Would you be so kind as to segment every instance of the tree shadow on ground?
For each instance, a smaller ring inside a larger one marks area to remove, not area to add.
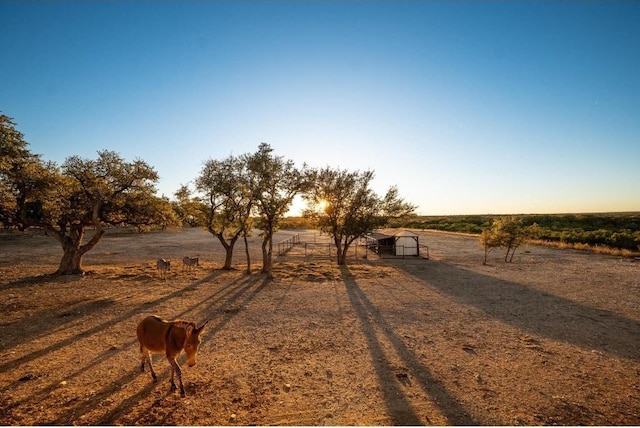
[[[140,311],[138,307],[122,313],[114,318],[110,318],[99,324],[85,330],[79,332],[75,335],[59,341],[37,351],[0,364],[0,371],[4,371],[33,360],[72,344],[82,338],[91,336],[111,327],[115,324],[139,315]],[[184,294],[193,290],[203,283],[211,280],[221,274],[218,270],[199,280],[194,282],[185,287],[179,289],[174,292],[160,298],[145,303],[143,308],[149,308],[155,306],[172,299],[181,297]]]
[[[234,281],[224,287],[224,293],[216,292],[215,299],[208,298],[194,305],[182,313],[178,317],[197,309],[205,313],[206,318],[211,320],[202,337],[203,342],[209,341],[250,301],[270,282],[264,278],[254,277],[245,277],[242,279]],[[116,423],[132,411],[134,407],[139,406],[149,394],[153,386],[146,387],[124,400],[100,418],[97,424],[102,425],[111,425]],[[162,409],[157,407],[156,413],[165,411],[170,412],[171,408]],[[255,289],[251,290],[256,284],[260,284]],[[152,406],[153,402],[144,405]],[[189,391],[187,386],[187,395]]]
[[[244,277],[227,283],[220,287],[203,299],[199,299],[180,313],[175,314],[176,319],[194,311],[203,312],[207,318],[218,319],[216,323],[210,323],[202,340],[207,340],[226,325],[229,321],[270,282],[263,277]],[[39,422],[56,425],[78,423],[78,417],[100,406],[123,390],[124,386],[132,383],[140,376],[148,377],[148,373],[141,373],[139,363],[137,363],[117,379],[108,383],[85,400],[77,401],[59,413],[54,419]],[[134,407],[145,406],[152,406],[153,402],[146,403],[145,399],[156,385],[163,385],[169,373],[162,372],[158,384],[152,383],[150,378],[143,388],[134,392],[93,420],[87,422],[93,424],[114,424],[132,411]],[[79,338],[99,334],[104,330],[139,314],[137,310],[126,312],[83,332],[78,336],[53,344],[43,349],[3,365],[11,368],[35,359],[69,344]],[[137,340],[133,331],[132,338],[125,343],[119,343],[115,349],[106,350],[87,363],[75,367],[65,374],[65,379],[71,380],[80,376],[121,353],[131,353],[137,345]],[[46,397],[59,387],[58,382],[53,380],[24,399],[6,404],[6,412],[23,404]],[[152,302],[144,307],[150,309],[171,299],[183,297],[184,293],[193,289],[199,285],[216,278],[221,272],[217,271],[200,280]],[[166,387],[168,392],[169,387],[167,382]]]
[[[176,318],[180,318],[190,312],[197,310],[204,313],[206,318],[211,320],[203,335],[203,342],[209,341],[261,291],[270,282],[263,277],[243,277],[243,278],[230,282],[207,298],[196,302],[183,312],[176,314]],[[145,399],[154,387],[149,376],[149,383],[141,390],[126,398],[117,405],[109,410],[94,423],[101,425],[109,425],[117,423],[137,406],[152,406],[153,402],[145,403]],[[115,394],[119,389],[110,386],[91,399],[94,405],[110,395]],[[114,383],[117,384],[134,380],[127,375]],[[169,373],[164,373],[159,380],[159,384],[164,384]],[[135,376],[142,375],[147,377],[148,373],[141,374],[138,369],[133,371]],[[171,407],[166,409],[155,409],[156,412],[171,411]],[[59,422],[65,422],[64,417],[58,419]],[[135,339],[130,345],[137,343]],[[189,394],[189,389],[187,385],[187,394]],[[84,410],[90,410],[90,406]],[[78,414],[78,408],[74,412]]]
[[[19,289],[36,285],[55,285],[64,282],[79,281],[83,279],[83,275],[59,275],[52,273],[47,273],[38,275],[21,278],[5,284],[0,284],[0,291],[16,289]]]
[[[392,424],[397,425],[423,425],[425,421],[421,419],[415,408],[411,404],[403,386],[406,380],[397,376],[389,359],[385,354],[383,345],[376,329],[382,332],[383,337],[391,344],[421,388],[433,401],[447,420],[448,424],[455,425],[476,425],[477,421],[464,408],[444,387],[406,346],[402,339],[385,319],[380,309],[374,305],[346,267],[341,267],[342,275],[348,297],[360,321],[371,354],[371,358]]]
[[[70,302],[67,306],[55,309],[44,309],[31,314],[29,316],[0,326],[0,330],[13,331],[19,331],[21,334],[5,334],[0,345],[0,351],[34,340],[47,335],[52,331],[57,329],[71,322],[87,316],[91,316],[96,312],[109,309],[116,303],[111,299],[98,299],[100,300]]]
[[[583,348],[613,354],[622,357],[640,361],[640,323],[609,311],[596,308],[542,291],[526,285],[499,279],[468,270],[454,265],[442,262],[430,264],[428,269],[424,270],[424,264],[408,263],[399,260],[391,264],[424,282],[426,286],[434,288],[463,304],[472,306],[499,320],[526,332],[558,341],[567,342]]]
[[[210,303],[205,311],[209,314],[209,317],[219,317],[215,323],[211,323],[205,330],[203,336],[203,340],[210,340],[235,316],[245,307],[272,281],[263,275],[258,276],[247,276],[245,284],[223,301],[219,300],[220,304]]]

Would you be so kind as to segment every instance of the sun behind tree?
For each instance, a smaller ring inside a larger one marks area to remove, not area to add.
[[[352,172],[327,167],[316,172],[314,176],[314,185],[304,196],[308,205],[307,209],[303,212],[303,216],[309,219],[323,232],[332,236],[337,250],[337,264],[342,265],[346,264],[346,254],[354,240],[371,232],[375,229],[387,225],[390,219],[415,216],[415,206],[406,202],[399,196],[397,187],[391,187],[383,198],[379,197],[369,186],[374,176],[374,171]]]

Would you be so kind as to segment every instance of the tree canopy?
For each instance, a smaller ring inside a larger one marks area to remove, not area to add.
[[[77,156],[69,156],[61,167],[52,162],[43,162],[39,156],[30,153],[26,143],[10,119],[3,117],[0,123],[0,152],[8,155],[2,157],[0,176],[2,191],[1,209],[3,220],[23,230],[29,227],[41,227],[62,245],[63,254],[57,273],[62,274],[82,273],[82,256],[96,245],[105,232],[105,225],[132,225],[137,227],[172,223],[176,220],[168,200],[155,197],[158,175],[154,169],[142,160],[126,161],[117,153],[110,151],[99,151],[96,159],[84,159]],[[85,233],[88,226],[92,226],[91,237],[85,240]]]
[[[216,236],[225,249],[226,255],[223,269],[231,269],[234,246],[239,237],[247,233],[254,201],[250,187],[245,158],[230,156],[223,160],[217,160],[209,159],[204,165],[200,175],[196,181],[196,187],[204,196],[206,208],[205,226],[210,233]]]
[[[374,171],[354,172],[327,167],[315,172],[314,177],[314,185],[309,188],[304,197],[309,207],[302,214],[314,222],[320,230],[332,236],[337,252],[337,262],[341,265],[345,264],[347,252],[354,240],[371,232],[375,229],[386,225],[393,218],[414,216],[415,207],[400,198],[396,187],[391,187],[383,197],[378,196],[370,187],[374,175]]]
[[[398,189],[392,186],[384,197],[380,197],[370,188],[373,172],[352,172],[327,168],[315,172],[305,165],[299,170],[292,161],[276,155],[269,144],[261,143],[256,152],[219,160],[208,159],[196,181],[196,189],[201,196],[192,197],[189,188],[183,185],[175,193],[178,202],[155,196],[158,173],[143,160],[126,161],[115,151],[101,150],[93,160],[70,155],[61,166],[53,162],[47,162],[29,151],[28,145],[10,117],[0,114],[0,222],[3,226],[20,228],[40,227],[61,243],[63,254],[57,274],[82,273],[82,256],[96,245],[105,232],[106,225],[130,225],[140,229],[148,226],[177,224],[202,225],[219,240],[227,252],[224,268],[230,269],[235,242],[242,236],[246,242],[254,220],[261,231],[263,263],[262,272],[272,277],[273,238],[296,195],[303,194],[310,206],[305,215],[313,219],[321,230],[332,235],[338,250],[338,263],[343,264],[346,252],[354,239],[386,224],[388,219],[413,215],[415,207],[398,197]],[[247,249],[247,265],[250,272],[250,263]],[[85,233],[90,230],[90,236],[85,239]]]
[[[4,114],[0,114],[0,221],[5,227],[12,226],[24,228],[20,220],[18,206],[19,198],[25,193],[33,193],[44,184],[37,178],[47,172],[42,170],[42,163],[39,156],[31,153],[28,148],[28,144],[24,139],[23,134],[18,131],[13,120]]]
[[[483,246],[485,251],[483,264],[487,264],[487,256],[492,248],[501,247],[506,248],[505,262],[512,262],[516,250],[524,241],[528,237],[535,237],[539,229],[536,224],[530,226],[525,229],[522,225],[522,220],[514,216],[500,217],[494,218],[490,229],[485,229],[481,234],[479,244]]]
[[[178,190],[174,194],[175,200],[172,201],[172,207],[177,216],[179,221],[183,226],[194,227],[202,225],[206,223],[205,216],[206,208],[200,197],[193,195],[188,185],[181,185]]]
[[[254,200],[258,221],[257,227],[261,229],[263,262],[262,272],[272,277],[273,234],[278,230],[280,223],[288,211],[295,196],[308,188],[310,181],[304,165],[302,170],[296,168],[294,162],[275,155],[270,145],[266,143],[260,143],[257,153],[245,155],[248,170],[249,186],[252,190],[252,196]]]

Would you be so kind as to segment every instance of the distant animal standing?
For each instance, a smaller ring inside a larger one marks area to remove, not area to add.
[[[170,260],[166,260],[162,258],[157,260],[157,269],[160,273],[161,278],[166,279],[166,271],[170,271],[171,265],[171,264]]]
[[[182,371],[176,360],[184,348],[187,358],[187,363],[192,368],[196,363],[196,356],[201,340],[201,333],[209,321],[208,320],[198,327],[195,323],[180,320],[166,321],[156,316],[148,316],[137,325],[137,336],[140,344],[141,360],[141,371],[144,372],[145,361],[148,362],[153,382],[157,382],[157,377],[151,361],[151,353],[165,354],[171,366],[171,391],[177,390],[173,374],[177,374],[181,396],[186,397],[182,379]]]
[[[194,266],[199,266],[199,258],[197,257],[194,258],[190,257],[184,257],[183,260],[183,272],[185,269],[189,272]]]

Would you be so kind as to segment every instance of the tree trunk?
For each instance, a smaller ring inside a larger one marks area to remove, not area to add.
[[[215,235],[223,246],[225,250],[225,261],[222,270],[231,270],[232,268],[233,250],[237,239],[239,235],[237,233],[228,243],[224,238],[223,233],[215,233]]]
[[[337,261],[338,265],[346,265],[346,262],[348,250],[350,244],[345,242],[344,247],[340,246],[337,247]]]
[[[264,239],[262,243],[263,263],[262,273],[265,273],[269,279],[273,278],[272,265],[272,238],[271,234],[267,234]]]
[[[343,245],[341,241],[335,240],[337,249],[337,259],[338,265],[346,265],[348,250],[355,239],[356,238],[350,238],[346,237]]]
[[[222,268],[224,270],[232,270],[233,247],[228,246],[230,247],[225,247],[225,260],[224,264]]]
[[[504,262],[507,263],[508,261],[508,257],[511,250],[511,246],[507,246],[507,249]]]
[[[247,263],[247,269],[246,273],[249,274],[251,274],[251,269],[250,252],[249,252],[247,236],[246,231],[243,235],[244,242],[245,246],[245,250]]]
[[[82,261],[83,256],[95,246],[104,234],[104,230],[100,227],[97,228],[95,233],[91,239],[85,244],[81,245],[84,234],[84,228],[83,226],[70,230],[68,235],[63,231],[58,231],[52,228],[46,228],[47,232],[56,238],[62,244],[63,250],[63,256],[60,262],[59,267],[55,274],[58,275],[83,274]]]
[[[63,275],[80,274],[84,273],[82,266],[82,258],[85,253],[81,252],[79,246],[72,243],[63,246],[64,253],[59,265],[58,269],[55,273],[55,275]]]

